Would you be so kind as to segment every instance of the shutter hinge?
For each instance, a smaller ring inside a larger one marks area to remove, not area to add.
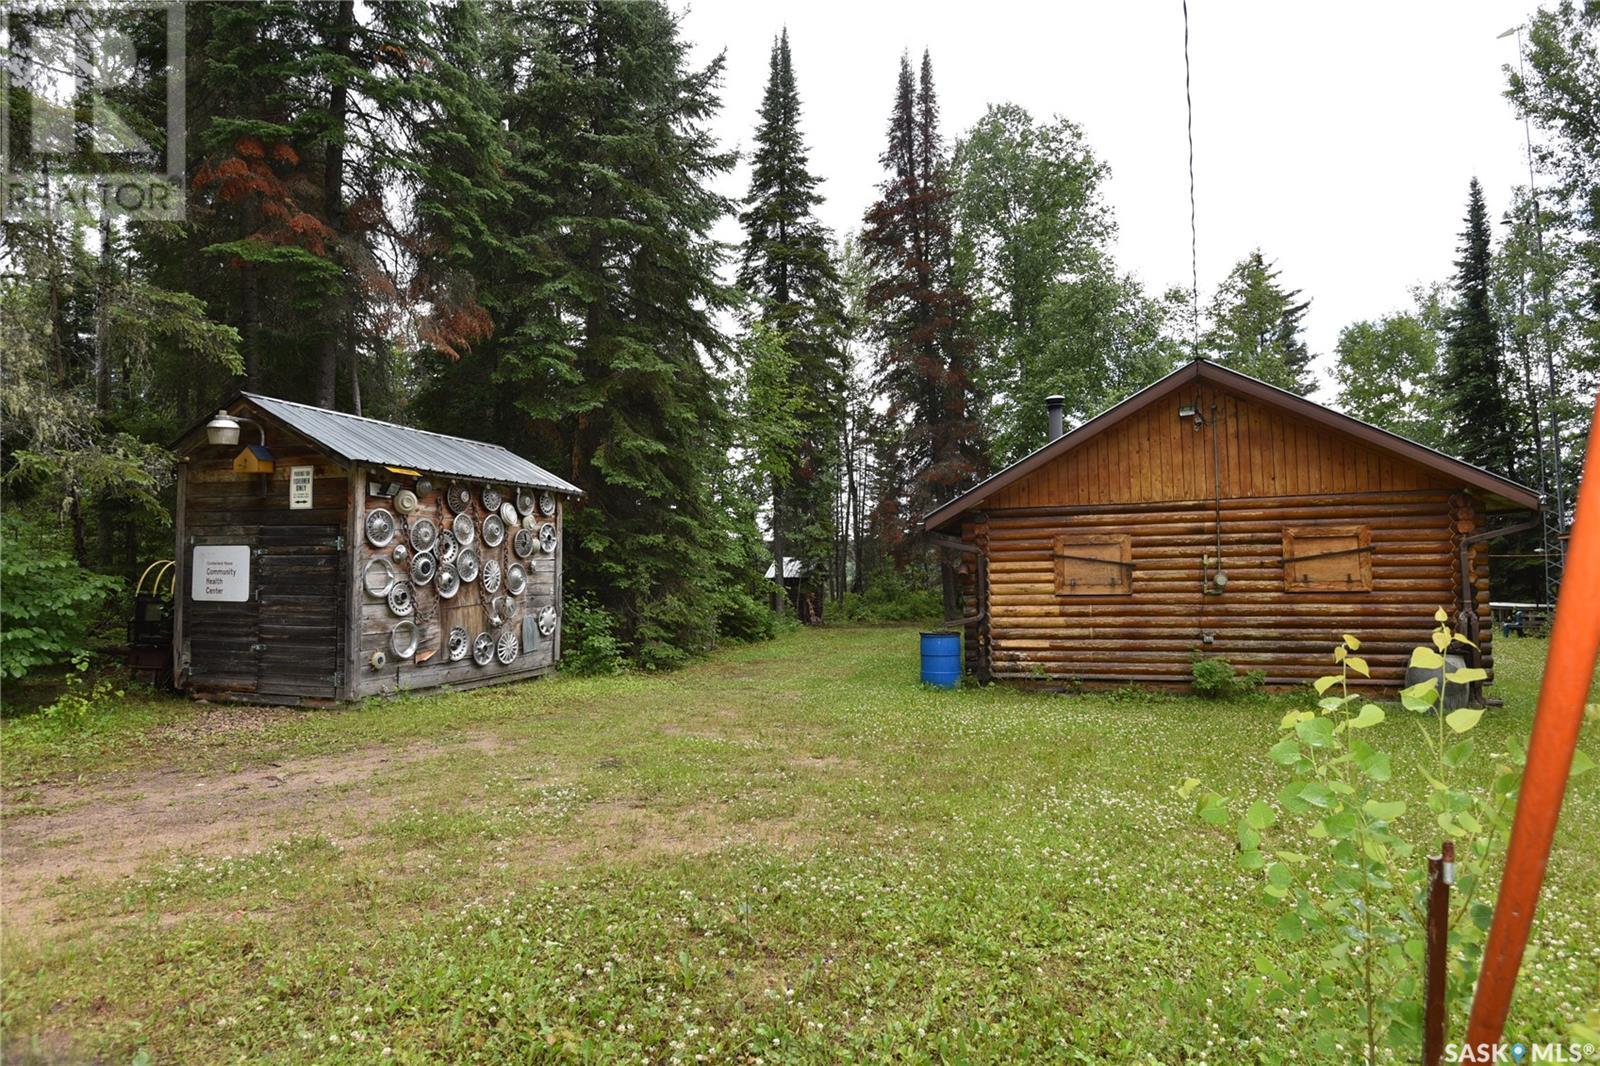
[[[346,544],[345,539],[343,535],[338,535],[335,539],[334,545],[337,551],[344,551]]]
[[[263,652],[268,649],[266,643],[257,643],[252,645],[252,652]]]

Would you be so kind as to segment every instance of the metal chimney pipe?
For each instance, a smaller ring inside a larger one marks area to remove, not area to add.
[[[1052,395],[1045,398],[1048,416],[1049,434],[1048,441],[1054,441],[1064,435],[1064,409],[1065,397],[1061,395]]]

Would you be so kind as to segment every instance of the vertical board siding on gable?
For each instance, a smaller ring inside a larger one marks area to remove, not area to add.
[[[1280,410],[1204,383],[1198,389],[1199,407],[1208,424],[1197,431],[1191,420],[1178,417],[1178,407],[1195,402],[1196,389],[1179,389],[1000,491],[983,503],[987,509],[1005,509],[1109,503],[1209,500],[1215,491],[1211,434],[1216,431],[1223,497],[1278,496],[1450,489],[1451,484],[1423,466],[1387,455],[1337,431],[1286,415]],[[1217,408],[1216,425],[1210,424],[1213,403]]]

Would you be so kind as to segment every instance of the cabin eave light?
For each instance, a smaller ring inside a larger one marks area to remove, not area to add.
[[[263,457],[271,458],[271,454],[266,447],[264,426],[256,420],[245,416],[235,416],[224,410],[220,410],[206,426],[207,438],[210,444],[218,446],[238,445],[242,423],[248,423],[256,427],[259,435],[259,447]]]
[[[239,421],[231,416],[224,410],[219,410],[216,415],[206,426],[207,439],[210,444],[220,446],[236,445],[239,441],[241,425]]]

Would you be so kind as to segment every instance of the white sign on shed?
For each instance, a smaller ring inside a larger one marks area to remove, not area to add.
[[[295,466],[290,468],[290,509],[310,509],[313,505],[313,491],[315,466]]]
[[[250,547],[246,545],[199,545],[194,548],[191,585],[191,600],[204,602],[246,602],[249,598]]]

